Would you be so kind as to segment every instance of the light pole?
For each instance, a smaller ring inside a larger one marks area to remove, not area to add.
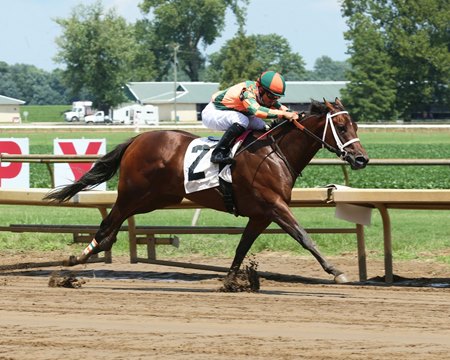
[[[179,48],[180,45],[178,44],[173,44],[174,56],[174,121],[176,122],[178,121],[177,116],[177,52]]]

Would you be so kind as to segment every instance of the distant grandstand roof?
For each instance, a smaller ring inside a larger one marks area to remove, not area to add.
[[[20,100],[13,98],[1,95],[0,96],[0,105],[20,105],[25,104],[25,101]]]

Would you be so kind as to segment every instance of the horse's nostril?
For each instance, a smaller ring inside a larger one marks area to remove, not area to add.
[[[361,155],[359,155],[355,157],[355,162],[361,165],[367,165],[367,164],[369,161],[370,160],[366,157]]]

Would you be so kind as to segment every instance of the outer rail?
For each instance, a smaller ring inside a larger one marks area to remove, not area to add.
[[[54,176],[51,164],[56,163],[83,163],[94,162],[100,158],[100,155],[55,155],[41,154],[19,155],[0,153],[0,162],[17,162],[38,163],[42,163],[46,164],[48,170],[52,181],[52,188],[54,185]],[[445,165],[450,166],[450,159],[371,159],[369,165],[370,166],[441,166]],[[349,184],[348,163],[336,158],[334,159],[313,159],[310,163],[310,165],[336,165],[341,166],[344,177],[344,184],[348,186]]]

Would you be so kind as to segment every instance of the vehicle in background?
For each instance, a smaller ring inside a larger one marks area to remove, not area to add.
[[[84,117],[84,122],[87,124],[100,123],[104,123],[108,124],[112,123],[112,122],[111,118],[107,115],[105,115],[104,111],[97,111],[96,113],[92,115],[88,115]]]
[[[145,105],[133,104],[117,109],[113,110],[113,121],[115,124],[134,125],[159,125],[159,116],[158,107],[150,105]]]
[[[73,122],[82,120],[87,116],[93,114],[94,111],[92,107],[92,101],[75,101],[72,105],[72,110],[64,113],[64,117],[65,121],[69,122]]]

